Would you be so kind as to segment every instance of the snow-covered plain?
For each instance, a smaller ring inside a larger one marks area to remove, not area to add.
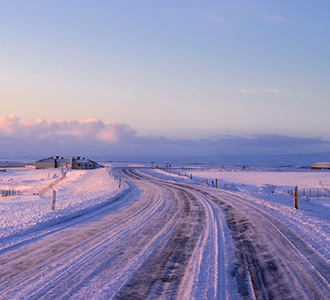
[[[216,179],[218,180],[218,189],[224,190],[230,193],[239,195],[258,205],[263,209],[286,225],[300,236],[313,248],[323,255],[329,263],[330,261],[330,171],[324,170],[318,171],[289,167],[285,168],[271,167],[258,167],[247,169],[235,166],[230,167],[214,166],[185,166],[175,165],[168,170],[145,170],[142,172],[155,176],[159,178],[196,185],[202,185],[214,190]],[[292,191],[295,186],[298,186],[299,193],[298,202],[298,210],[294,209],[294,198]],[[326,189],[327,197],[316,197],[316,190],[319,189],[319,193]],[[309,196],[309,189],[312,189],[312,197]],[[302,196],[302,189],[305,189],[305,196]]]
[[[28,233],[36,228],[40,229],[60,222],[66,219],[71,219],[79,215],[83,212],[95,209],[99,205],[108,201],[112,201],[115,196],[123,192],[128,188],[127,184],[123,182],[120,189],[118,179],[116,181],[111,173],[111,167],[93,170],[69,170],[64,179],[51,188],[42,196],[37,195],[39,191],[48,186],[57,179],[63,175],[62,171],[58,169],[37,170],[33,167],[27,167],[25,168],[9,168],[4,172],[0,172],[0,191],[12,189],[22,192],[23,195],[7,197],[0,197],[0,250],[4,247],[24,238]],[[54,211],[51,210],[53,189],[56,190],[56,202]]]
[[[146,164],[114,164],[108,168],[86,171],[72,170],[67,172],[65,178],[52,188],[57,191],[56,209],[51,211],[52,189],[48,190],[42,197],[35,194],[62,176],[61,170],[36,170],[32,168],[14,168],[0,173],[0,189],[15,189],[22,192],[23,196],[0,197],[0,262],[5,261],[8,283],[4,282],[7,300],[13,295],[19,296],[21,292],[10,285],[10,278],[21,272],[15,265],[24,265],[24,272],[30,272],[24,261],[31,259],[36,266],[31,272],[35,272],[37,280],[32,282],[30,273],[23,274],[22,280],[17,279],[17,284],[22,284],[22,290],[32,292],[37,298],[57,290],[64,300],[69,292],[78,298],[84,295],[96,299],[106,299],[120,295],[117,299],[124,299],[139,290],[141,276],[148,282],[157,282],[150,289],[149,299],[157,299],[157,293],[167,285],[166,276],[171,276],[174,283],[185,287],[178,289],[182,299],[244,299],[231,280],[232,272],[243,279],[237,285],[246,289],[247,298],[253,294],[246,286],[247,277],[229,264],[239,265],[239,258],[236,251],[238,238],[229,224],[230,213],[225,211],[226,205],[233,205],[237,224],[249,224],[245,242],[255,241],[248,245],[255,248],[265,244],[264,255],[272,257],[271,261],[282,270],[287,270],[286,262],[292,258],[299,259],[291,274],[297,274],[306,264],[310,273],[296,277],[293,290],[297,287],[297,295],[302,295],[314,288],[307,285],[309,281],[314,282],[314,263],[325,279],[317,282],[322,291],[316,290],[313,295],[330,295],[329,274],[318,262],[330,264],[330,197],[299,197],[299,210],[293,208],[292,188],[297,185],[301,189],[313,188],[326,189],[330,188],[330,172],[293,168],[253,168],[187,165],[166,167],[162,170],[153,168]],[[59,254],[59,261],[49,258],[38,261],[33,251],[40,246],[40,255],[46,258],[50,251],[46,241],[53,243]],[[70,220],[99,211],[91,223],[83,219],[75,225]],[[36,239],[36,246],[32,242],[35,233],[39,234],[57,226],[59,231],[51,229],[54,234],[45,234],[45,239]],[[32,244],[24,252],[26,256],[21,258],[19,243],[25,241]],[[161,270],[156,268],[154,273],[150,272],[156,266],[162,266],[160,259],[169,259]],[[181,284],[179,278],[185,264],[189,264]],[[192,250],[186,250],[185,244],[175,244],[175,240],[189,243]],[[120,189],[118,175],[131,181],[122,181]],[[269,227],[252,231],[254,225]],[[274,272],[270,268],[265,276],[270,278]],[[190,200],[191,209],[182,210]],[[56,280],[52,284],[47,280],[55,276]],[[282,282],[290,286],[291,282],[282,278]],[[8,263],[7,255],[16,258]],[[174,284],[168,291],[177,290]],[[117,197],[121,197],[116,211]],[[297,256],[291,254],[299,248]],[[163,249],[168,258],[158,249]],[[218,187],[213,186],[218,179]],[[178,237],[171,240],[174,233]],[[80,239],[85,242],[75,244]],[[310,249],[314,251],[309,258]],[[49,265],[54,266],[48,272]],[[158,276],[165,276],[161,281]],[[221,204],[223,198],[226,204]]]
[[[280,187],[288,186],[292,187],[297,186],[300,188],[330,188],[330,171],[307,170],[303,169],[285,168],[280,169],[274,168],[273,169],[267,168],[250,169],[234,168],[211,168],[206,170],[194,170],[190,172],[195,177],[212,180],[216,179],[220,180],[220,184],[231,183],[256,186],[273,185]]]
[[[8,168],[6,172],[0,172],[0,190],[14,189],[22,192],[24,196],[0,197],[0,249],[10,241],[10,236],[37,225],[42,227],[45,222],[57,222],[61,218],[66,217],[71,218],[83,210],[93,207],[111,199],[129,187],[124,181],[120,189],[118,186],[118,179],[114,180],[113,175],[109,175],[109,169],[89,170],[90,171],[76,170],[67,172],[65,179],[49,190],[41,197],[35,194],[61,176],[61,169],[36,170],[32,167],[26,168]],[[319,225],[314,229],[324,231],[322,236],[329,235],[323,241],[330,241],[330,197],[299,197],[299,211],[293,210],[293,197],[291,193],[294,186],[298,186],[300,191],[305,187],[307,195],[308,188],[330,189],[330,171],[316,171],[287,168],[287,169],[252,168],[247,170],[237,167],[198,167],[194,166],[174,167],[169,172],[145,169],[143,164],[130,166],[140,167],[143,172],[164,179],[212,187],[218,179],[218,188],[241,194],[254,201],[286,216],[292,221],[296,219],[301,223],[308,222]],[[57,191],[56,209],[51,211],[52,189]],[[302,233],[308,229],[302,228]],[[193,179],[188,178],[192,174]],[[178,172],[182,175],[174,174]],[[326,255],[329,260],[330,255]]]

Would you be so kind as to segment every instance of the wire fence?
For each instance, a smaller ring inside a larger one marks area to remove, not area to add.
[[[0,190],[0,196],[2,197],[21,196],[26,196],[33,195],[29,193],[30,192],[25,191],[21,191],[13,189],[9,189],[7,190]],[[65,178],[66,178],[66,173],[52,182],[37,193],[33,193],[33,194],[34,195],[43,196],[50,188],[54,186]]]
[[[62,176],[58,178],[47,186],[40,191],[39,191],[38,195],[41,196],[43,196],[50,188],[54,186],[58,183],[65,178],[66,178],[66,174],[62,175]]]
[[[1,197],[6,197],[15,196],[22,195],[22,193],[23,192],[12,189],[8,189],[10,190],[1,190]]]
[[[325,188],[300,188],[302,189],[298,189],[298,196],[303,197],[303,196],[308,197],[330,197],[330,193],[329,189]]]

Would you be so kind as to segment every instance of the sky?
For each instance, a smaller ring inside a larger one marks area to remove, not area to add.
[[[265,153],[282,153],[330,151],[329,112],[330,46],[328,12],[330,8],[329,1],[285,0],[270,1],[262,0],[223,1],[207,0],[176,0],[74,1],[0,0],[0,156],[22,154],[28,149],[45,155],[52,150],[64,153],[83,148],[88,152],[110,153],[139,152],[184,154],[190,152],[215,154],[238,152]],[[88,143],[91,139],[96,141],[93,146]]]

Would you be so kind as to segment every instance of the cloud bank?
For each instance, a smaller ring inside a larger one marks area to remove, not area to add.
[[[24,120],[14,115],[0,115],[0,157],[17,157],[63,155],[169,155],[213,155],[230,153],[235,154],[278,154],[301,153],[310,153],[330,150],[330,142],[319,138],[302,138],[270,134],[256,135],[250,138],[235,136],[220,136],[196,140],[188,139],[174,139],[162,136],[140,136],[130,125],[111,122],[104,122],[96,118],[76,121],[72,120],[66,120],[48,121],[40,118],[33,122]]]

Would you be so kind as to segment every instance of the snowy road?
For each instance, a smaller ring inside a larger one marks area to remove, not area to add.
[[[194,186],[156,179],[129,168],[125,168],[116,171],[130,186],[129,191],[119,196],[112,202],[86,214],[48,229],[47,233],[0,251],[0,299],[227,299],[330,299],[330,264],[291,230],[249,201],[232,193],[204,187]]]

